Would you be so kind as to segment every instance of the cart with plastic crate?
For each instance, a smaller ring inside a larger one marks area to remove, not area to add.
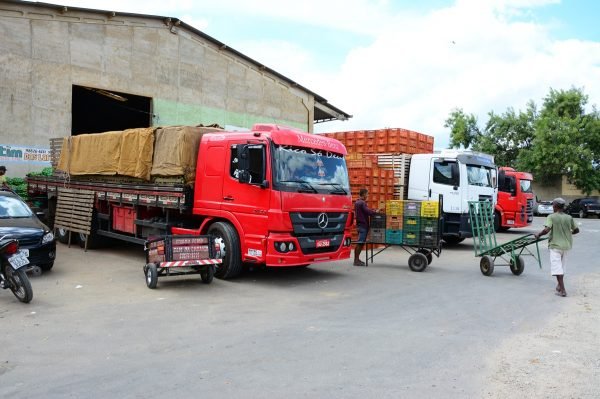
[[[489,201],[469,201],[469,214],[471,222],[475,255],[477,257],[481,257],[480,264],[481,273],[487,276],[492,276],[495,266],[509,266],[512,273],[517,276],[522,274],[525,266],[524,255],[532,256],[538,262],[538,266],[541,268],[540,254],[538,242],[546,240],[546,238],[537,238],[532,234],[527,234],[515,239],[499,244],[497,243],[494,225],[494,205]],[[535,244],[535,253],[528,249],[527,246]],[[496,259],[501,259],[506,263],[498,263]]]
[[[218,249],[215,245],[215,240],[213,236],[191,235],[169,235],[145,241],[146,262],[144,272],[148,288],[156,288],[158,277],[194,274],[199,274],[203,283],[210,284],[213,280],[215,269],[223,260],[218,258]]]
[[[373,261],[374,256],[391,247],[400,247],[409,254],[408,265],[412,271],[421,272],[433,261],[433,255],[439,257],[442,249],[441,242],[442,223],[441,214],[442,201],[425,201],[387,200],[386,205],[386,213],[375,215],[371,220],[371,226],[366,245],[366,265]]]

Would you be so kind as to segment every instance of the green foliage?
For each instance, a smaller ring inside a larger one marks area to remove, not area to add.
[[[481,133],[477,125],[477,118],[472,114],[466,115],[461,108],[453,110],[448,118],[445,122],[444,127],[451,127],[450,142],[450,148],[458,148],[462,147],[467,148],[472,144]]]
[[[24,201],[28,201],[27,183],[25,179],[17,177],[11,178],[7,178],[7,183],[12,190],[21,197]],[[31,172],[26,175],[28,176],[52,176],[53,172],[52,167],[45,167],[39,172]]]
[[[22,178],[7,178],[7,183],[12,190],[22,198],[25,200],[27,199],[27,185],[26,181]]]
[[[581,89],[573,88],[569,90],[553,90],[544,98],[541,110],[537,111],[535,103],[531,100],[527,105],[526,110],[517,112],[511,108],[499,116],[491,111],[485,129],[481,130],[476,126],[476,120],[473,115],[465,115],[461,109],[452,111],[444,126],[451,128],[451,148],[458,148],[462,146],[494,155],[497,165],[514,167],[519,170],[532,172],[536,180],[545,183],[553,182],[565,175],[579,189],[589,195],[592,191],[600,189],[600,115],[594,106],[591,112],[586,113],[586,106],[588,98]],[[475,126],[471,125],[475,120]]]
[[[28,176],[52,176],[53,172],[53,168],[51,167],[45,167],[39,172],[31,172],[26,175]]]

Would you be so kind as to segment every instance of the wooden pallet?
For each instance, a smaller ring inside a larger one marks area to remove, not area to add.
[[[87,251],[88,241],[91,230],[92,218],[95,195],[95,191],[63,188],[58,188],[57,206],[54,224],[54,229],[63,228],[69,231],[69,240],[68,242],[69,248],[71,243],[71,232],[81,233],[86,235],[85,246],[85,251]]]
[[[380,168],[391,169],[394,171],[394,199],[404,199],[408,197],[408,183],[411,154],[402,154],[382,153],[377,155],[377,164]]]

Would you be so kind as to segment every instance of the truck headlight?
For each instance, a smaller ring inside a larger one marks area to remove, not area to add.
[[[42,245],[52,242],[54,240],[54,236],[52,232],[49,232],[45,234],[42,239]]]

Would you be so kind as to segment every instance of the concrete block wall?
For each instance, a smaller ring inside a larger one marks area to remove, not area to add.
[[[48,138],[70,135],[72,85],[80,85],[144,96],[153,98],[153,125],[214,123],[247,127],[257,122],[278,123],[312,131],[314,100],[311,94],[290,86],[284,81],[194,33],[158,18],[128,15],[122,16],[96,12],[62,10],[39,4],[0,2],[0,11],[0,146],[48,148]],[[14,176],[40,169],[47,164],[10,160],[0,152],[0,164],[6,164]]]

